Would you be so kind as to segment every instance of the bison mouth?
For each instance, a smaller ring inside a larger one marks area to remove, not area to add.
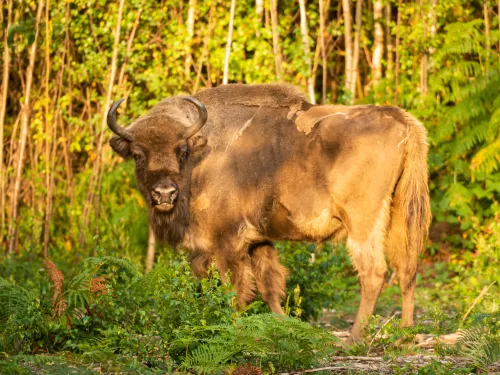
[[[159,204],[154,204],[153,207],[154,210],[160,212],[169,212],[173,210],[175,206],[175,203],[165,202],[163,202]]]

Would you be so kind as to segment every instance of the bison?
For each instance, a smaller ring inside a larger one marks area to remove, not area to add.
[[[151,225],[157,238],[187,250],[194,272],[203,275],[213,257],[221,276],[230,270],[239,304],[243,306],[254,298],[256,288],[275,313],[282,314],[281,300],[285,293],[286,268],[281,265],[272,241],[283,240],[322,242],[328,240],[347,239],[347,246],[361,284],[361,301],[351,334],[351,340],[360,340],[364,323],[372,314],[387,273],[385,254],[397,274],[402,294],[402,323],[407,326],[413,325],[414,295],[418,255],[422,251],[430,220],[427,160],[428,145],[424,126],[411,115],[397,107],[365,105],[311,105],[296,87],[281,84],[255,85],[232,84],[204,90],[192,96],[166,98],[125,128],[117,124],[116,111],[123,99],[111,105],[107,119],[109,128],[116,134],[110,141],[112,149],[125,159],[134,158],[137,185],[148,205]]]

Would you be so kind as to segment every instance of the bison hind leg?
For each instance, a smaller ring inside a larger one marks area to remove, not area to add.
[[[286,295],[286,278],[288,271],[280,262],[278,252],[274,247],[270,241],[253,245],[250,249],[252,270],[254,275],[258,290],[261,294],[263,299],[274,313],[280,314],[284,314],[281,304],[281,299]]]
[[[385,282],[387,271],[387,265],[385,259],[385,238],[389,219],[390,207],[390,200],[385,200],[374,225],[368,237],[361,241],[356,239],[356,235],[350,235],[347,242],[347,246],[354,266],[358,274],[361,285],[361,301],[351,333],[350,341],[357,341],[361,340],[363,330],[370,317],[373,313],[377,300]],[[356,228],[355,224],[352,228]]]
[[[407,242],[407,224],[405,220],[403,209],[397,200],[399,196],[395,196],[395,204],[392,210],[391,217],[391,225],[388,232],[387,252],[390,265],[393,267],[398,279],[402,295],[402,326],[413,326],[414,322],[414,296],[418,263],[418,250],[414,244]]]

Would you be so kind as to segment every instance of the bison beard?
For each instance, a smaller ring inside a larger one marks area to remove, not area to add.
[[[184,235],[189,223],[189,199],[185,191],[189,191],[189,189],[183,189],[174,208],[171,212],[164,212],[158,211],[153,208],[151,208],[149,212],[150,220],[156,239],[163,242],[167,242],[175,247],[183,241]]]
[[[171,212],[162,212],[150,206],[150,222],[157,239],[188,250],[194,273],[203,275],[213,257],[221,277],[229,270],[241,307],[251,301],[256,287],[273,312],[283,313],[280,303],[285,291],[286,270],[281,264],[272,240],[324,241],[341,232],[347,236],[347,247],[361,283],[361,302],[351,334],[354,340],[361,339],[363,327],[373,312],[387,272],[386,258],[397,273],[403,298],[402,325],[413,325],[414,293],[418,254],[422,251],[430,220],[429,192],[427,178],[427,141],[425,127],[412,116],[399,108],[370,106],[311,105],[298,90],[286,85],[227,85],[198,92],[194,98],[166,98],[125,129],[116,124],[115,103],[108,117],[109,128],[125,140],[115,151],[125,158],[139,152],[144,152],[143,174],[136,174],[139,188],[147,201],[155,179],[169,179],[179,185],[180,197]],[[183,157],[180,151],[188,145],[193,154]]]

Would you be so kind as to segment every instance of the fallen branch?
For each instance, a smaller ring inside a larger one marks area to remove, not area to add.
[[[487,286],[484,287],[481,292],[478,296],[474,301],[473,303],[469,308],[463,317],[461,323],[463,325],[465,321],[474,308],[479,302],[486,294],[490,287],[496,283],[496,281],[493,281],[492,283]]]

